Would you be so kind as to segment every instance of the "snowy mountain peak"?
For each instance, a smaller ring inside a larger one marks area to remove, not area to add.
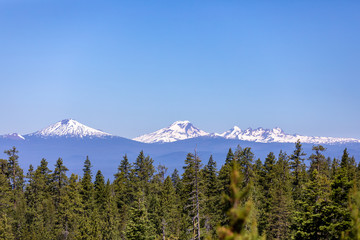
[[[230,131],[241,132],[241,130],[238,126],[234,126],[234,127],[229,130],[232,130]]]
[[[141,142],[149,143],[162,142],[162,143],[167,142],[171,142],[197,137],[210,135],[206,132],[199,129],[194,126],[188,121],[176,121],[168,127],[164,128],[152,133],[143,135],[133,139],[133,140]]]
[[[111,136],[111,134],[89,127],[80,123],[75,120],[71,119],[65,119],[61,121],[60,121],[41,130],[28,135],[29,136],[52,137],[75,137],[79,138],[88,137],[100,137]]]
[[[182,121],[176,121],[172,124],[171,125],[171,126],[180,125],[184,125],[191,124],[190,121],[186,120]]]

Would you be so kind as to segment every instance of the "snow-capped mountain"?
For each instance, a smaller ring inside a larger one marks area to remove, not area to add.
[[[11,134],[7,134],[0,136],[5,139],[18,140],[25,140],[25,138],[21,135],[17,133],[13,133]]]
[[[210,134],[193,126],[189,121],[176,121],[168,127],[164,128],[152,133],[143,135],[135,138],[133,140],[146,143],[151,143],[160,142],[162,143],[167,142],[171,142],[203,136],[207,136]]]
[[[299,139],[302,143],[321,144],[333,144],[356,143],[360,143],[360,139],[350,138],[320,137],[306,136],[295,134],[287,134],[280,128],[267,129],[261,128],[254,129],[250,128],[243,130],[236,126],[225,132],[220,134],[218,133],[212,133],[210,134],[195,127],[188,121],[178,121],[167,127],[152,133],[143,135],[132,140],[147,143],[154,143],[158,142],[162,143],[188,139],[202,136],[217,137],[228,139],[233,139],[253,142],[266,143],[294,143]]]
[[[111,134],[92,128],[82,124],[72,119],[65,119],[36,132],[26,135],[25,136],[25,137],[29,136],[48,137],[73,137],[78,138],[91,137],[89,138],[98,137],[102,137],[111,136]]]
[[[249,128],[243,131],[239,127],[235,126],[227,131],[221,134],[214,134],[217,136],[223,137],[227,139],[236,139],[240,140],[267,143],[275,142],[284,143],[294,143],[299,139],[302,143],[323,144],[348,143],[360,143],[360,140],[353,138],[346,138],[324,137],[320,137],[306,136],[295,134],[288,134],[284,132],[281,128],[265,129],[261,128],[253,129]]]

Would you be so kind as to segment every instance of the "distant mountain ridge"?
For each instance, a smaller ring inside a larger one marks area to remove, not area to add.
[[[191,122],[187,121],[177,121],[169,126],[148,134],[142,135],[133,139],[135,141],[145,143],[168,143],[200,137],[217,138],[263,143],[294,143],[299,139],[302,143],[321,144],[333,144],[356,143],[360,143],[360,139],[350,138],[320,137],[306,136],[295,134],[287,134],[280,128],[266,129],[262,128],[252,129],[250,128],[243,130],[236,126],[222,133],[209,133],[196,127]],[[0,138],[12,140],[24,140],[29,137],[52,138],[94,138],[117,137],[109,133],[86,126],[73,119],[64,119],[36,132],[24,135],[17,134],[17,133],[2,135]]]
[[[295,134],[287,134],[280,128],[267,129],[261,128],[254,129],[250,128],[243,130],[236,126],[220,134],[218,133],[208,133],[194,126],[188,121],[178,121],[167,127],[157,131],[134,138],[133,140],[146,143],[163,143],[194,138],[202,136],[215,137],[219,137],[227,139],[231,139],[255,142],[264,143],[294,143],[299,139],[302,143],[323,144],[353,143],[360,143],[360,139],[350,138],[320,137],[306,136]]]
[[[253,129],[249,128],[245,130],[241,130],[239,127],[235,126],[227,131],[221,134],[214,134],[215,136],[219,136],[228,139],[235,139],[247,141],[251,141],[265,143],[277,142],[278,143],[295,143],[298,139],[303,143],[324,144],[347,143],[359,143],[360,140],[353,138],[345,138],[325,137],[321,137],[305,136],[297,134],[288,134],[284,132],[281,128],[266,129],[262,128]]]
[[[218,163],[220,167],[224,162],[229,148],[235,150],[237,146],[250,147],[257,158],[264,160],[269,152],[277,153],[281,151],[291,154],[294,149],[294,141],[301,139],[305,153],[311,156],[313,144],[322,144],[326,149],[326,156],[340,158],[343,150],[347,148],[351,154],[360,160],[360,141],[356,139],[344,138],[333,138],[311,137],[287,134],[279,128],[269,129],[258,128],[242,130],[236,126],[222,133],[209,133],[196,127],[188,121],[178,121],[153,133],[144,135],[133,140],[113,135],[87,126],[72,119],[65,119],[33,133],[22,135],[15,133],[0,136],[0,145],[2,150],[9,149],[15,146],[19,150],[21,166],[25,169],[31,164],[35,167],[43,157],[49,160],[49,165],[54,165],[57,159],[61,157],[69,170],[77,174],[82,175],[83,161],[89,156],[94,167],[99,170],[108,178],[113,178],[117,167],[125,154],[133,162],[141,151],[151,156],[154,160],[155,165],[165,165],[170,172],[176,168],[181,171],[186,156],[196,148],[200,158],[205,162],[211,155]],[[8,158],[4,154],[0,158]]]

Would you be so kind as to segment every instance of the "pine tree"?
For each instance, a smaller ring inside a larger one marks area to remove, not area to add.
[[[179,239],[180,231],[180,225],[178,221],[180,217],[179,202],[177,198],[176,191],[173,185],[171,178],[168,176],[164,181],[160,197],[161,201],[160,203],[161,211],[160,215],[161,217],[161,233],[162,239]]]
[[[229,148],[228,152],[226,157],[225,164],[231,164],[231,163],[233,160],[234,159],[234,155],[231,148]]]
[[[260,206],[259,213],[259,231],[261,235],[267,227],[268,229],[268,224],[272,224],[268,221],[268,217],[270,209],[272,189],[271,189],[274,183],[275,177],[275,168],[276,158],[273,152],[270,152],[267,156],[262,167],[258,174],[258,182],[257,186],[259,190],[259,208]]]
[[[315,151],[309,158],[311,161],[309,172],[311,173],[315,168],[319,174],[324,174],[328,176],[329,178],[330,174],[330,170],[328,164],[325,157],[322,153],[322,152],[326,150],[322,145],[316,145],[318,146],[313,146],[312,150]]]
[[[345,149],[341,160],[340,167],[337,171],[335,175],[334,179],[331,185],[332,192],[331,197],[333,206],[332,207],[332,221],[329,227],[329,232],[331,232],[334,239],[339,239],[342,232],[347,231],[350,227],[351,220],[350,215],[348,208],[349,198],[349,194],[352,184],[348,179],[349,175],[349,171],[351,171],[350,161],[347,149]]]
[[[234,159],[234,155],[231,148],[230,148],[227,155],[225,162],[225,163],[220,169],[218,177],[219,184],[220,190],[220,196],[225,195],[230,195],[230,179],[231,173],[233,168],[236,163],[236,160]],[[226,210],[230,208],[229,201],[225,201],[224,201],[223,197],[219,202],[219,208],[221,212],[221,213],[219,217],[221,220],[221,225],[225,225],[229,223],[229,219],[227,215],[226,214]]]
[[[91,169],[92,165],[87,155],[85,162],[84,163],[83,174],[84,172],[83,177],[81,181],[82,186],[82,190],[81,193],[83,198],[83,202],[85,209],[93,207],[92,206],[93,193],[92,174]]]
[[[149,218],[149,219],[155,227],[156,235],[159,236],[163,235],[163,209],[161,196],[165,179],[165,175],[167,170],[166,166],[160,165],[157,167],[157,171],[156,173],[151,180],[149,188],[150,190],[146,197],[146,206]]]
[[[150,220],[148,218],[148,214],[145,206],[144,199],[144,195],[141,191],[137,194],[137,198],[135,206],[132,207],[130,211],[130,215],[129,222],[126,227],[126,238],[129,240],[146,240],[153,239],[155,238]]]
[[[82,239],[96,239],[101,238],[100,233],[99,225],[97,223],[96,214],[98,214],[94,211],[94,193],[92,179],[92,173],[91,169],[92,165],[87,155],[84,165],[83,172],[83,177],[81,181],[81,191],[83,210],[83,216],[80,223],[79,227],[79,231]]]
[[[68,178],[65,173],[69,170],[66,166],[65,167],[61,158],[59,158],[56,163],[54,171],[52,175],[52,188],[53,202],[57,213],[56,220],[55,231],[57,236],[62,236],[64,231],[65,231],[66,226],[66,222],[64,220],[65,211],[66,211],[64,203],[65,193],[65,188],[68,183]]]
[[[304,162],[305,158],[302,158],[307,155],[303,152],[302,145],[299,139],[295,144],[295,149],[293,153],[290,157],[290,168],[292,171],[292,178],[293,176],[292,187],[293,197],[295,201],[299,200],[301,196],[302,190],[302,188],[306,179],[306,171]]]
[[[175,168],[171,176],[171,178],[172,182],[177,194],[179,194],[179,192],[181,188],[181,181],[178,170]]]
[[[61,198],[63,194],[63,190],[65,186],[66,186],[68,182],[68,177],[67,179],[66,173],[68,170],[64,165],[62,159],[60,158],[56,161],[54,173],[52,174],[53,190],[55,207],[57,208],[59,205],[61,201]]]
[[[243,182],[243,187],[245,187],[252,183],[252,181],[254,177],[253,164],[254,155],[252,152],[250,147],[247,147],[243,149],[239,146],[238,147],[234,155],[234,159],[238,162],[239,166],[239,170],[242,172],[244,177]]]
[[[99,169],[98,171],[95,178],[94,187],[94,197],[95,203],[98,209],[104,210],[106,204],[105,201],[106,196],[105,189],[105,182],[104,177]]]
[[[220,211],[219,213],[220,207],[220,188],[217,175],[216,167],[216,163],[213,159],[212,155],[211,155],[208,162],[205,166],[202,171],[202,180],[204,187],[204,191],[203,189],[204,194],[203,213],[204,225],[206,236],[215,236],[216,232],[216,227],[220,222]]]
[[[298,202],[300,210],[296,210],[294,213],[294,224],[293,229],[295,230],[294,235],[294,239],[307,239],[311,240],[322,239],[329,239],[330,237],[329,227],[331,219],[331,214],[332,212],[330,200],[330,182],[325,174],[319,174],[316,167],[311,173],[310,180],[306,184],[303,194],[303,199]]]
[[[42,159],[40,164],[34,172],[31,165],[27,174],[28,184],[25,190],[25,196],[27,208],[25,213],[27,225],[28,225],[27,232],[25,236],[26,239],[47,239],[55,237],[54,232],[55,223],[57,218],[56,213],[54,201],[55,199],[55,193],[53,190],[53,184],[52,180],[51,171],[48,167],[48,163],[46,159]]]
[[[123,240],[125,237],[125,230],[126,226],[129,216],[129,212],[130,204],[135,201],[135,180],[134,171],[132,166],[128,160],[127,155],[125,155],[122,160],[118,168],[118,173],[115,174],[115,179],[113,185],[114,185],[115,199],[116,204],[119,214],[121,217],[119,221],[118,231],[119,231]]]
[[[201,230],[200,223],[201,219],[200,212],[200,200],[201,196],[200,183],[200,178],[199,174],[201,167],[201,161],[196,154],[196,150],[194,155],[190,153],[186,157],[183,176],[183,187],[181,195],[184,203],[185,213],[188,217],[187,224],[191,223],[191,225],[183,226],[187,228],[185,231],[191,230],[189,231],[192,232],[192,239],[196,240],[200,240],[201,236]]]
[[[16,209],[17,202],[18,196],[22,193],[24,181],[23,180],[24,176],[23,175],[23,171],[20,167],[18,161],[19,156],[17,155],[18,151],[14,146],[13,148],[5,151],[4,153],[5,153],[9,156],[7,170],[8,168],[8,174],[13,195],[12,196],[12,201],[14,205],[14,209]]]
[[[267,221],[268,223],[266,231],[268,239],[290,239],[290,235],[291,217],[292,210],[291,179],[288,158],[284,152],[280,152],[278,160],[274,168],[273,180],[271,185],[269,187],[269,202],[268,217]]]
[[[150,181],[152,178],[155,171],[155,169],[153,165],[153,159],[152,159],[148,156],[145,157],[144,153],[145,152],[141,151],[136,160],[134,164],[134,168],[135,176],[137,179],[139,191],[143,191],[147,196],[149,189],[149,185]]]
[[[24,228],[26,220],[24,213],[25,212],[26,204],[24,198],[23,190],[24,186],[24,178],[23,171],[20,167],[18,161],[19,157],[18,155],[18,150],[14,147],[10,149],[3,152],[9,156],[7,163],[8,163],[7,169],[8,171],[7,176],[9,180],[11,189],[10,199],[13,205],[12,213],[8,214],[13,217],[12,225],[13,233],[15,238],[24,238],[24,234],[25,230]]]
[[[102,231],[103,239],[120,239],[121,236],[118,228],[119,222],[119,217],[117,212],[116,203],[114,196],[114,191],[111,184],[109,180],[108,180],[105,186],[104,193],[105,191],[105,197],[104,201],[105,203],[105,207],[102,216],[104,224]]]
[[[14,239],[14,236],[12,230],[12,220],[9,215],[10,211],[9,211],[13,206],[11,202],[11,188],[9,179],[7,178],[8,170],[8,164],[7,160],[0,159],[0,239]]]
[[[9,208],[13,207],[12,206],[11,201],[11,188],[10,181],[7,177],[8,173],[8,164],[7,160],[0,159],[0,213],[3,213],[8,212]]]
[[[81,232],[79,231],[80,225],[79,223],[83,223],[86,216],[84,214],[84,209],[82,201],[82,197],[80,193],[81,191],[81,185],[78,180],[78,176],[72,173],[69,179],[69,184],[65,188],[66,196],[64,199],[64,206],[65,212],[63,217],[65,224],[65,230],[63,233],[63,239],[85,239],[81,237]]]

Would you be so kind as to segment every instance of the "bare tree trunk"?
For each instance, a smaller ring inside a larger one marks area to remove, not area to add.
[[[166,239],[165,234],[166,236],[165,231],[165,226],[166,224],[164,218],[162,221],[162,235],[163,235],[162,239],[165,240]]]

